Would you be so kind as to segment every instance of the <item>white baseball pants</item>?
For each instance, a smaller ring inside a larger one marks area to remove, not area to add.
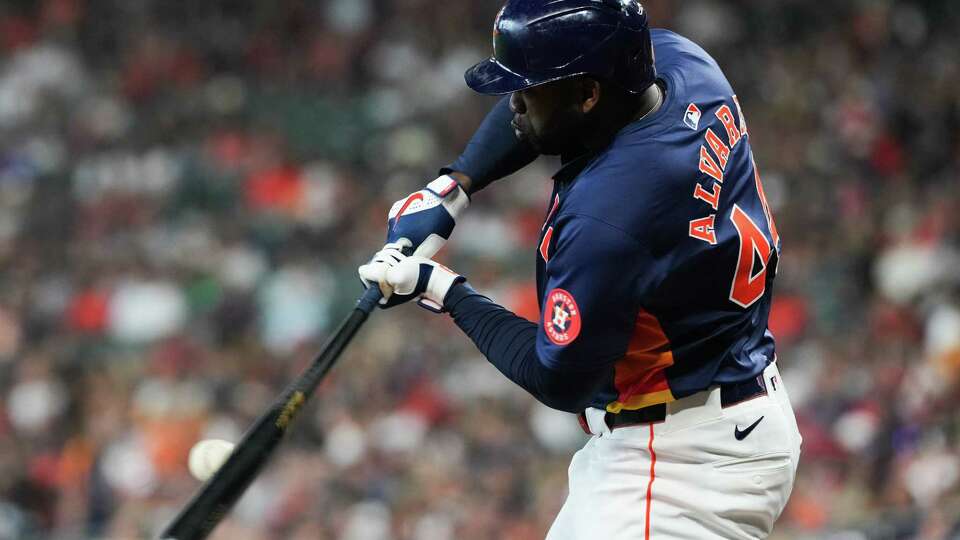
[[[801,439],[789,398],[774,362],[764,372],[767,394],[722,409],[718,387],[669,403],[664,422],[609,429],[603,421],[604,412],[595,408],[587,411],[587,421],[594,436],[574,456],[569,468],[569,495],[547,535],[547,540],[705,540],[766,539],[790,496],[799,459]],[[762,417],[752,430],[746,430]]]

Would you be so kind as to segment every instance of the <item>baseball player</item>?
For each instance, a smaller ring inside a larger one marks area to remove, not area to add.
[[[491,111],[460,158],[424,189],[398,202],[389,212],[387,245],[359,270],[366,284],[379,284],[385,295],[384,308],[417,298],[425,307],[446,312],[497,369],[548,406],[577,414],[585,431],[593,435],[570,463],[568,496],[547,539],[750,539],[767,537],[791,493],[802,440],[776,363],[774,339],[766,326],[781,245],[752,154],[748,127],[738,99],[715,61],[695,43],[668,30],[649,30],[646,11],[634,0],[509,0],[494,21],[494,56],[468,70],[465,81],[475,92],[508,96]],[[428,259],[449,236],[471,193],[529,163],[539,154],[561,155],[536,252],[540,323],[528,322],[475,291],[461,275]]]

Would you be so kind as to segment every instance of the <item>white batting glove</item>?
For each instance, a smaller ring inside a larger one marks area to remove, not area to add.
[[[373,256],[372,260],[358,269],[361,279],[367,287],[373,284],[378,284],[384,296],[380,303],[381,307],[387,308],[404,303],[414,298],[418,298],[418,304],[427,309],[436,312],[443,312],[443,302],[450,289],[454,284],[466,279],[444,266],[425,257],[404,255],[401,250],[408,246],[408,241],[389,245]]]
[[[429,258],[436,254],[450,237],[458,217],[469,205],[469,197],[454,178],[445,174],[432,181],[424,188],[394,203],[388,214],[387,246],[398,243],[402,240],[408,240],[414,255]]]

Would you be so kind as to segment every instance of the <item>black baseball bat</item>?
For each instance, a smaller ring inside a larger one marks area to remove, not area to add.
[[[347,317],[310,366],[295,379],[264,414],[249,428],[226,461],[202,486],[161,534],[162,540],[197,540],[206,538],[230,510],[265,465],[282,439],[291,421],[331,368],[382,297],[381,292],[377,286],[371,286],[361,297],[352,313]]]

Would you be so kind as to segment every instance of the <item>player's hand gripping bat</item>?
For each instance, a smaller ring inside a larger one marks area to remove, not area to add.
[[[229,511],[262,469],[282,439],[293,417],[312,394],[375,307],[382,295],[378,287],[371,285],[361,297],[352,313],[347,317],[310,366],[294,380],[265,413],[250,427],[227,460],[210,479],[206,481],[161,535],[161,539],[194,540],[206,538]]]

